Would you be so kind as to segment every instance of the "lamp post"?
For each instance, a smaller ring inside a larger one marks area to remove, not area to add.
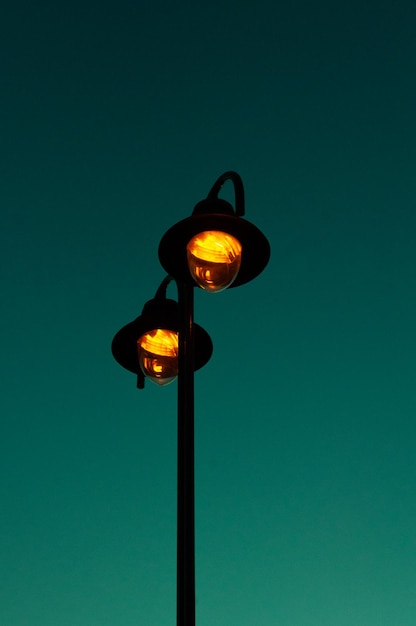
[[[113,355],[122,366],[137,374],[137,387],[143,388],[145,375],[161,385],[172,380],[178,375],[178,456],[177,519],[177,626],[195,626],[195,600],[194,445],[194,370],[206,364],[212,354],[212,343],[207,333],[194,322],[194,290],[196,286],[211,292],[217,292],[249,282],[264,270],[270,256],[270,247],[266,238],[257,227],[244,219],[244,190],[242,180],[236,172],[229,171],[217,179],[206,198],[196,205],[191,216],[172,226],[163,236],[159,246],[159,259],[168,276],[160,287],[154,299],[146,303],[141,316],[120,330],[113,339],[112,348]],[[235,194],[235,207],[217,196],[227,180],[232,180]],[[165,299],[166,286],[172,278],[177,282],[178,304]],[[167,348],[163,330],[170,332]]]

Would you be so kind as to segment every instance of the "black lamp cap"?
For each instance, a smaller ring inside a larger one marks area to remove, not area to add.
[[[217,214],[234,215],[234,210],[231,204],[224,199],[218,198],[209,197],[195,204],[192,215],[213,214]]]

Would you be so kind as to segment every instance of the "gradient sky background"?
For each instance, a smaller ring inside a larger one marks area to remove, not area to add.
[[[160,238],[169,227],[188,215],[222,172],[234,168],[243,177],[246,193],[246,216],[269,237],[273,253],[266,271],[252,283],[220,294],[195,293],[195,318],[214,339],[214,356],[196,376],[196,476],[197,626],[412,626],[416,623],[416,472],[415,451],[416,279],[415,232],[416,83],[416,4],[410,1],[290,2],[227,0],[204,2],[16,2],[2,8],[1,38],[1,399],[0,623],[5,626],[170,626],[175,623],[176,459],[176,383],[162,389],[148,382],[144,391],[136,390],[134,377],[115,363],[109,349],[114,332],[137,315],[165,276],[156,255]],[[172,284],[167,295],[177,297]]]

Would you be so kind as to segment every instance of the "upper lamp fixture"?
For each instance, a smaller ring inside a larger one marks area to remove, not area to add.
[[[118,331],[112,342],[112,352],[114,357],[120,365],[137,375],[137,388],[143,388],[145,376],[158,385],[167,385],[178,377],[178,349],[179,311],[177,302],[166,298],[166,288],[172,278],[168,276],[163,281],[157,291],[155,297],[144,305],[141,315]],[[195,352],[194,369],[196,370],[204,366],[210,359],[213,349],[212,341],[207,332],[200,326],[195,323]]]
[[[199,202],[195,207],[191,216],[177,223],[166,232],[159,245],[159,259],[164,269],[177,280],[189,282],[211,292],[218,292],[230,287],[234,287],[250,281],[263,271],[270,258],[270,246],[267,239],[256,226],[242,218],[245,212],[244,201],[244,190],[241,178],[236,172],[230,171],[220,176],[211,189],[206,199]],[[217,197],[227,179],[233,182],[235,194],[235,211],[230,203]]]

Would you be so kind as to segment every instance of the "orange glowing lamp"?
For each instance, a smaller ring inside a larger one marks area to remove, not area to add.
[[[270,245],[267,239],[257,227],[243,218],[245,211],[244,190],[241,178],[236,172],[230,171],[220,176],[214,184],[207,197],[196,204],[191,215],[172,226],[163,236],[159,245],[159,259],[166,272],[181,284],[196,285],[210,292],[222,291],[229,287],[233,288],[249,282],[262,272],[270,259]],[[235,208],[227,201],[217,196],[226,181],[230,181],[234,184],[235,198]]]
[[[164,386],[171,382],[178,376],[179,364],[179,306],[177,301],[166,298],[166,290],[169,283],[173,280],[171,276],[167,276],[162,282],[157,291],[155,297],[145,303],[141,315],[121,328],[113,338],[111,349],[114,357],[121,366],[137,375],[137,388],[143,389],[146,377],[158,385]],[[195,372],[208,362],[212,354],[213,347],[212,342],[207,332],[197,324],[193,324],[194,336],[194,343],[193,368]]]
[[[139,365],[145,376],[158,385],[166,385],[172,382],[178,376],[178,333],[167,329],[156,329],[147,332],[140,337],[137,342]]]
[[[237,276],[241,265],[242,251],[242,246],[236,237],[224,232],[211,230],[199,233],[192,237],[187,246],[187,256],[189,269],[198,286],[210,292],[218,292],[224,290],[232,284]]]

